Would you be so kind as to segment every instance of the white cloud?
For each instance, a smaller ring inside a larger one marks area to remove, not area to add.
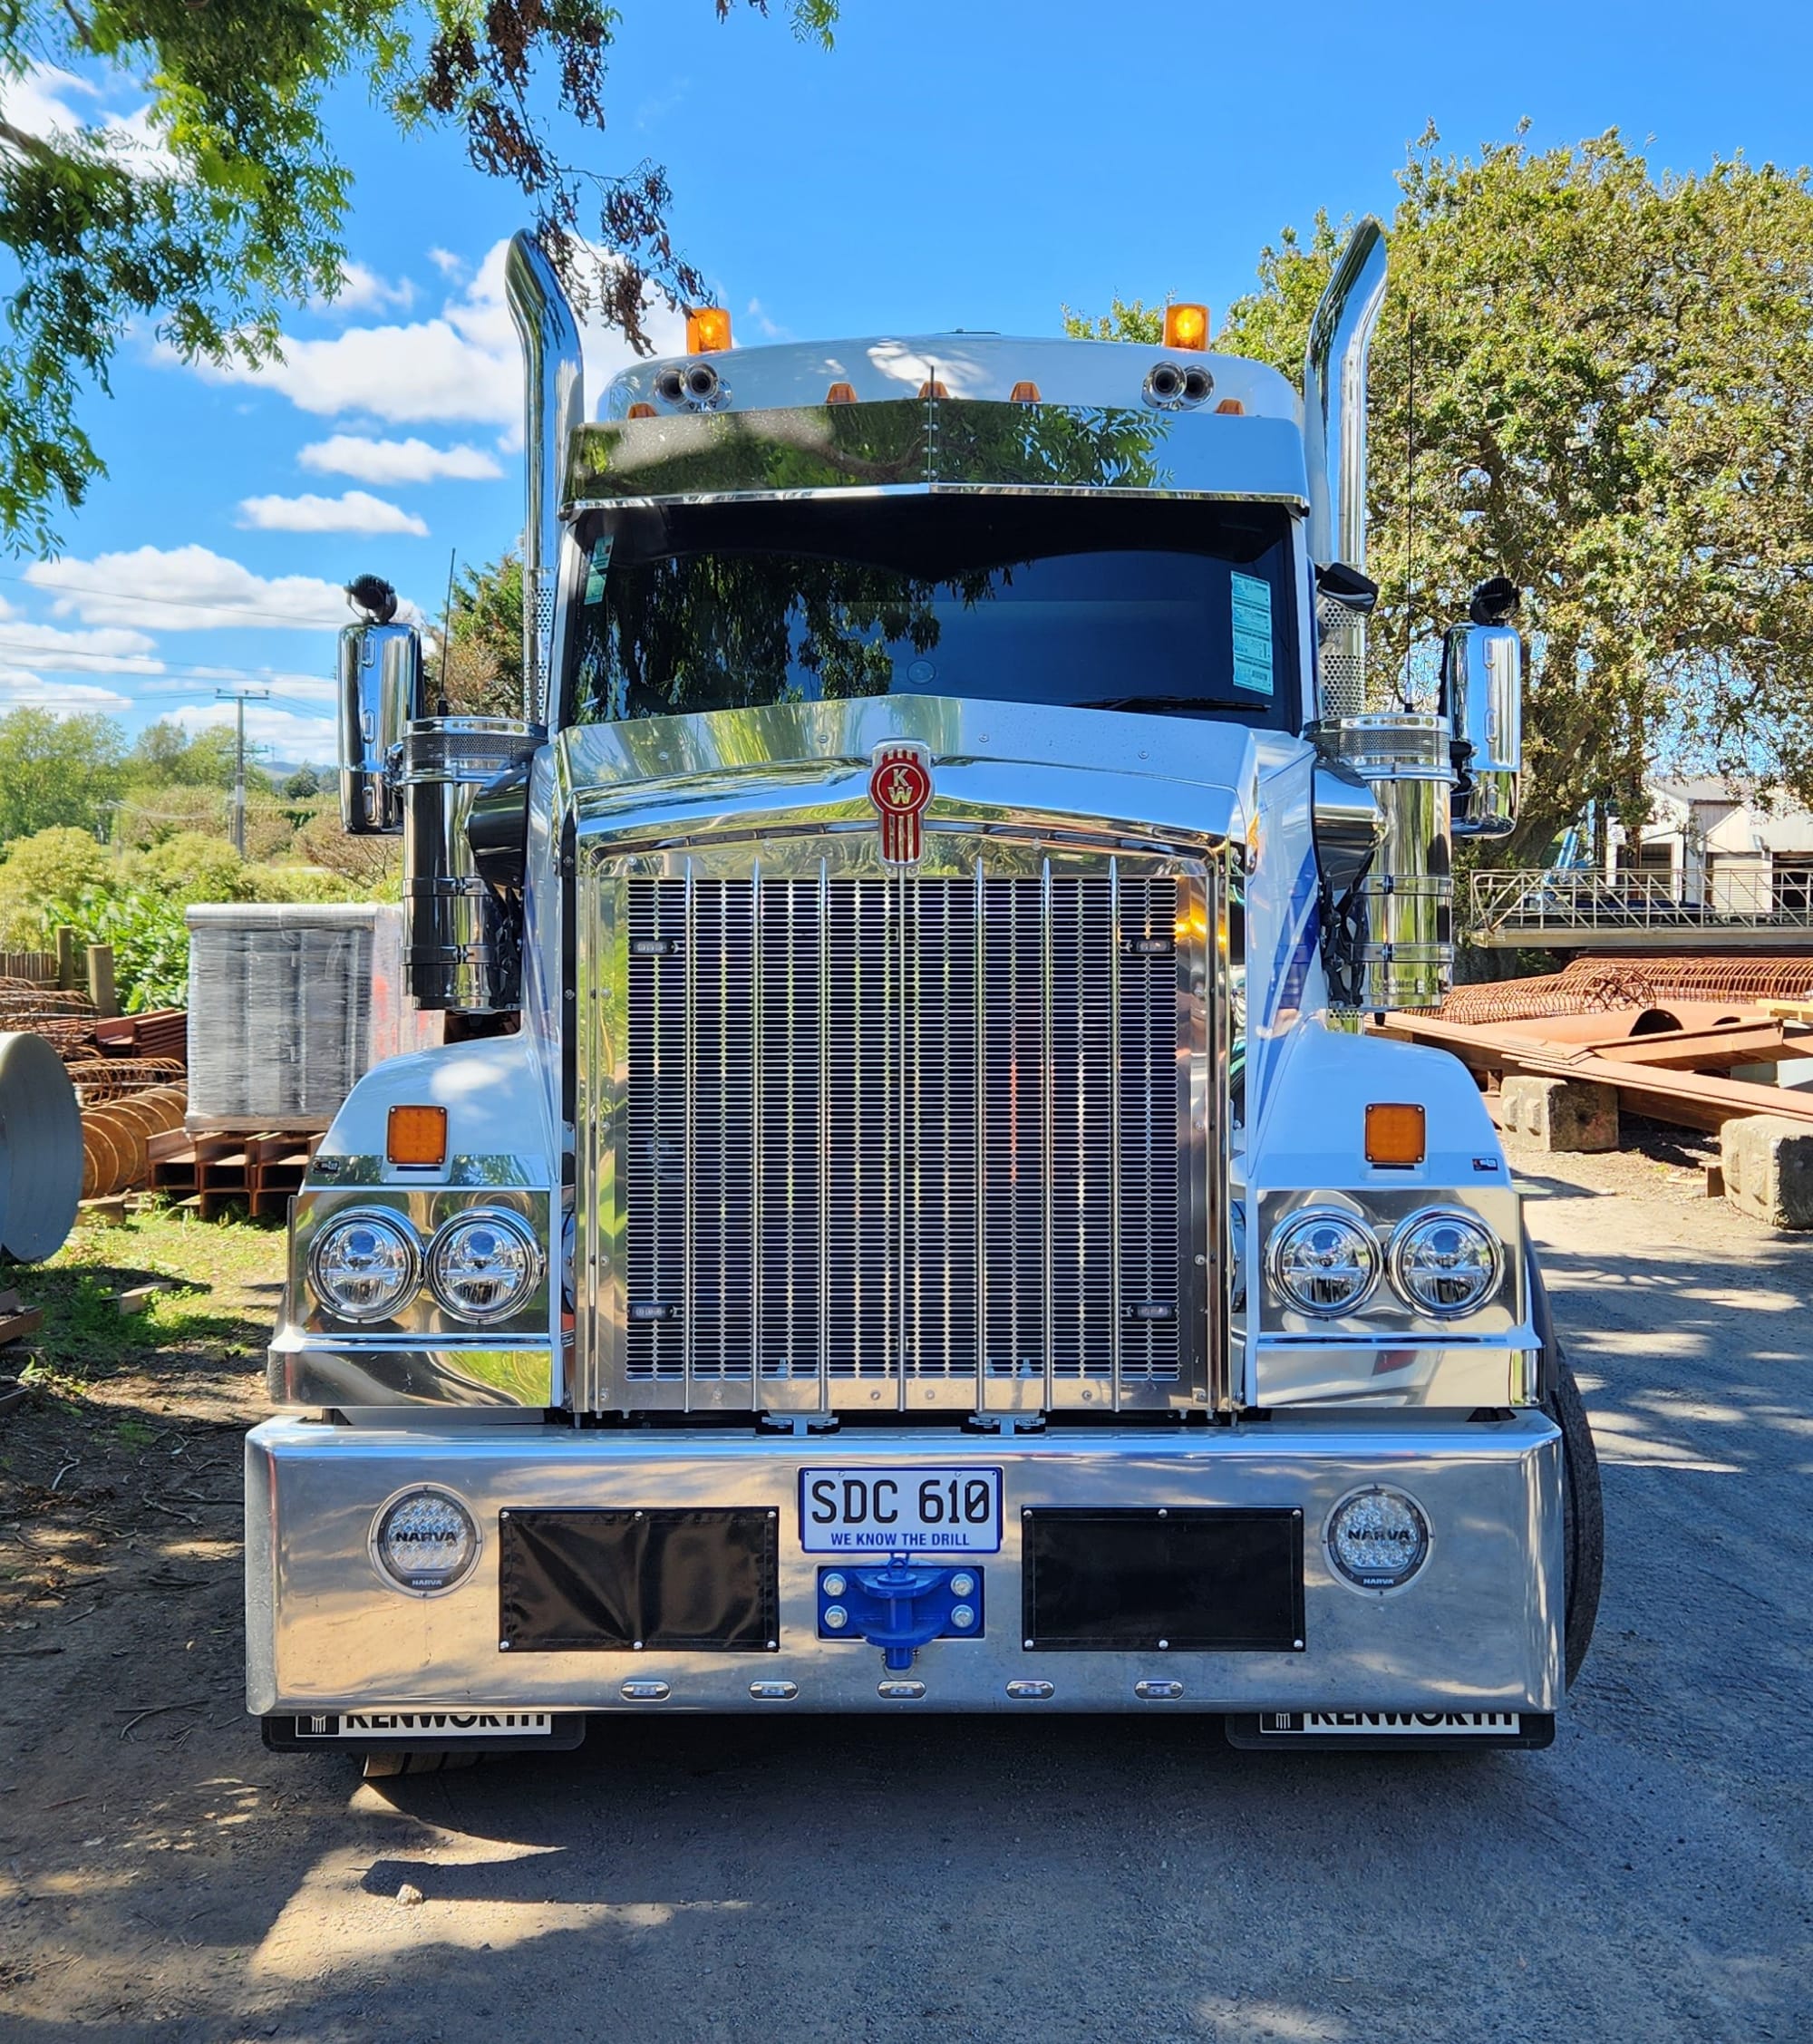
[[[104,686],[62,681],[47,682],[42,675],[24,668],[0,664],[0,715],[20,708],[44,708],[58,717],[99,712],[108,713],[131,707],[130,699]]]
[[[409,324],[354,327],[331,339],[283,339],[284,360],[261,365],[195,363],[188,366],[208,382],[255,384],[276,390],[304,412],[325,417],[364,412],[390,423],[469,421],[509,427],[519,423],[522,406],[519,348],[503,290],[506,241],[494,244],[464,289],[447,300],[439,316]],[[595,392],[634,357],[622,335],[589,325],[584,332],[588,388]],[[659,354],[684,351],[684,320],[663,306],[650,311],[648,326]],[[156,359],[173,367],[180,360],[166,343],[156,351]]]
[[[434,246],[427,251],[429,259],[443,276],[454,281],[467,274],[467,264],[461,257],[443,247]]]
[[[249,701],[244,709],[247,740],[274,748],[284,759],[333,760],[337,749],[336,727],[332,720],[313,718]],[[216,702],[183,704],[167,712],[170,720],[191,733],[218,725],[234,726],[235,713],[231,707]]]
[[[25,570],[26,581],[50,594],[56,616],[76,615],[89,625],[141,626],[155,630],[216,630],[272,625],[303,629],[332,629],[350,621],[344,592],[334,583],[305,576],[265,577],[199,545],[170,549],[146,546],[129,552],[34,563]],[[403,604],[401,615],[416,620],[421,615],[413,605]]]
[[[439,480],[490,480],[504,473],[497,461],[481,450],[464,443],[441,449],[419,438],[383,440],[348,434],[338,434],[300,449],[298,465],[314,471],[348,475],[361,481],[384,485],[424,483]]]
[[[293,497],[268,495],[241,500],[239,524],[246,528],[312,533],[343,532],[426,536],[430,529],[424,519],[364,490],[347,490],[336,499],[309,493]]]
[[[112,672],[153,674],[164,672],[164,662],[150,656],[156,642],[141,631],[118,628],[75,630],[22,620],[8,608],[0,612],[0,658],[26,656],[38,668],[57,671]]]
[[[358,311],[409,310],[415,303],[416,288],[407,276],[389,281],[361,263],[348,262],[342,266],[340,292],[328,304],[330,310],[342,315]]]
[[[179,168],[149,118],[149,105],[141,103],[132,112],[102,111],[92,103],[123,92],[137,99],[143,89],[129,78],[114,76],[102,84],[34,59],[17,79],[0,79],[0,107],[7,120],[21,130],[46,140],[82,138],[104,140],[139,173],[148,176],[174,175]],[[85,107],[72,103],[78,98],[91,102]]]

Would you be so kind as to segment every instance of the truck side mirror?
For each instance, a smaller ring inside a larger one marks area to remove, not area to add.
[[[1511,620],[1517,607],[1518,591],[1506,577],[1494,577],[1476,589],[1469,608],[1470,624],[1451,628],[1445,636],[1441,669],[1442,701],[1450,722],[1457,782],[1453,801],[1453,831],[1458,838],[1499,838],[1510,835],[1517,818],[1522,757],[1521,726],[1522,644]]]
[[[413,626],[393,622],[397,603],[394,590],[375,576],[361,576],[347,591],[361,621],[342,629],[339,641],[338,683],[339,774],[343,828],[351,835],[397,835],[402,828],[402,804],[390,770],[393,752],[402,743],[405,726],[422,712],[422,670],[421,643]]]

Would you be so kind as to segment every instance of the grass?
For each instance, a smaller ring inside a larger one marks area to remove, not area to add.
[[[261,1353],[274,1320],[287,1254],[284,1229],[233,1219],[207,1223],[168,1208],[150,1207],[119,1225],[83,1221],[61,1252],[47,1263],[12,1274],[23,1303],[44,1309],[44,1324],[30,1343],[32,1356],[20,1371],[22,1380],[72,1393],[100,1379],[145,1365],[160,1353],[178,1352],[193,1361],[227,1361]],[[118,1294],[153,1283],[164,1286],[141,1313],[121,1313]]]

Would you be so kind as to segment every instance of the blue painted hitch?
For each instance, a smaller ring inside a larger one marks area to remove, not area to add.
[[[822,1639],[857,1638],[882,1650],[885,1668],[892,1673],[910,1670],[917,1650],[936,1639],[984,1637],[983,1572],[976,1566],[945,1567],[916,1565],[905,1554],[890,1556],[886,1565],[821,1567],[818,1576],[819,1636]]]

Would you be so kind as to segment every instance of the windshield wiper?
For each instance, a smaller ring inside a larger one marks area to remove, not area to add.
[[[1176,694],[1148,694],[1097,699],[1064,705],[1094,710],[1154,713],[1166,713],[1178,712],[1202,712],[1212,711],[1218,706],[1197,697],[1188,697]]]

